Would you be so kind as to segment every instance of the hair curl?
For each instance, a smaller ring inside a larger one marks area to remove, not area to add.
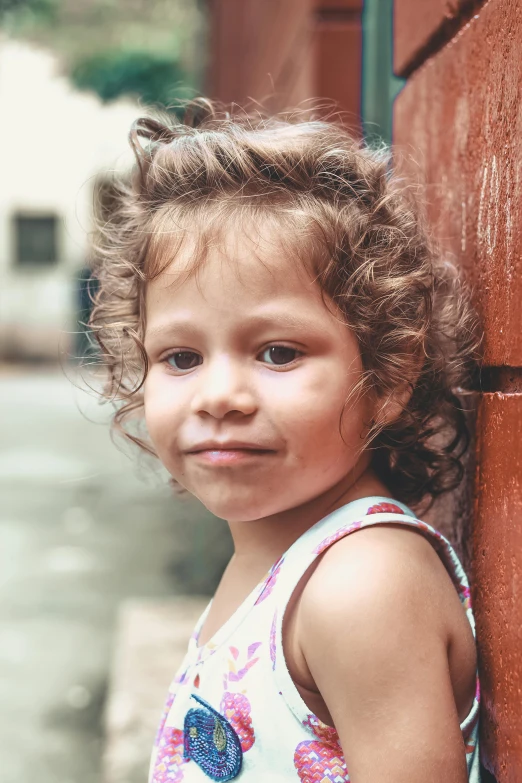
[[[145,327],[144,294],[147,282],[160,271],[160,234],[172,217],[200,225],[202,237],[210,224],[223,225],[225,220],[262,215],[292,228],[290,244],[300,245],[300,258],[312,266],[323,292],[335,303],[357,337],[364,369],[359,390],[384,402],[407,385],[412,395],[395,420],[387,425],[373,423],[368,440],[376,473],[399,500],[414,506],[457,487],[463,476],[462,458],[469,444],[469,434],[458,394],[475,383],[480,337],[468,292],[452,262],[441,258],[427,231],[411,188],[392,172],[388,148],[372,149],[353,137],[339,122],[315,119],[301,111],[270,116],[259,110],[226,109],[204,97],[187,102],[182,122],[168,112],[140,118],[132,126],[129,139],[137,162],[131,173],[112,182],[112,207],[99,225],[92,271],[98,282],[90,324],[109,375],[103,395],[117,402],[113,428],[153,454],[152,444],[130,432],[128,422],[143,415],[142,387],[149,367],[143,342]],[[203,257],[205,243],[202,239],[199,256]]]

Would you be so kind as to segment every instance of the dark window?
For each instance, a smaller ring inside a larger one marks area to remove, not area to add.
[[[17,265],[49,265],[55,263],[58,259],[57,237],[58,233],[58,221],[56,215],[40,216],[33,216],[15,215],[14,220],[15,242],[15,257]]]

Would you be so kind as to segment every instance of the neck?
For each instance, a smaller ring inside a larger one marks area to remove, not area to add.
[[[257,563],[261,561],[268,567],[278,559],[297,539],[317,522],[338,508],[354,500],[373,495],[390,497],[389,490],[378,479],[367,464],[357,474],[348,476],[321,495],[301,505],[258,520],[228,522],[234,543],[235,558],[245,562],[251,561]]]

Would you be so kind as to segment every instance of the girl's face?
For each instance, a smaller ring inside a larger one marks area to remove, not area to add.
[[[275,249],[276,241],[259,256],[249,238],[229,234],[223,253],[213,247],[199,272],[180,283],[179,272],[186,268],[191,256],[187,241],[171,266],[147,285],[145,346],[151,363],[145,386],[145,414],[148,430],[159,457],[175,480],[198,498],[214,514],[233,522],[260,519],[292,509],[323,495],[337,485],[347,486],[369,461],[362,444],[372,412],[364,398],[347,405],[340,434],[339,425],[345,401],[361,376],[362,364],[355,336],[323,301],[319,287],[304,268]]]

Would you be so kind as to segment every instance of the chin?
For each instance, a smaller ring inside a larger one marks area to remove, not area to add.
[[[268,505],[265,498],[254,497],[246,498],[238,498],[236,494],[225,497],[213,497],[204,492],[196,495],[200,501],[209,511],[217,517],[225,520],[229,522],[248,522],[263,518],[272,514],[277,513],[278,507],[274,508],[273,504]]]

